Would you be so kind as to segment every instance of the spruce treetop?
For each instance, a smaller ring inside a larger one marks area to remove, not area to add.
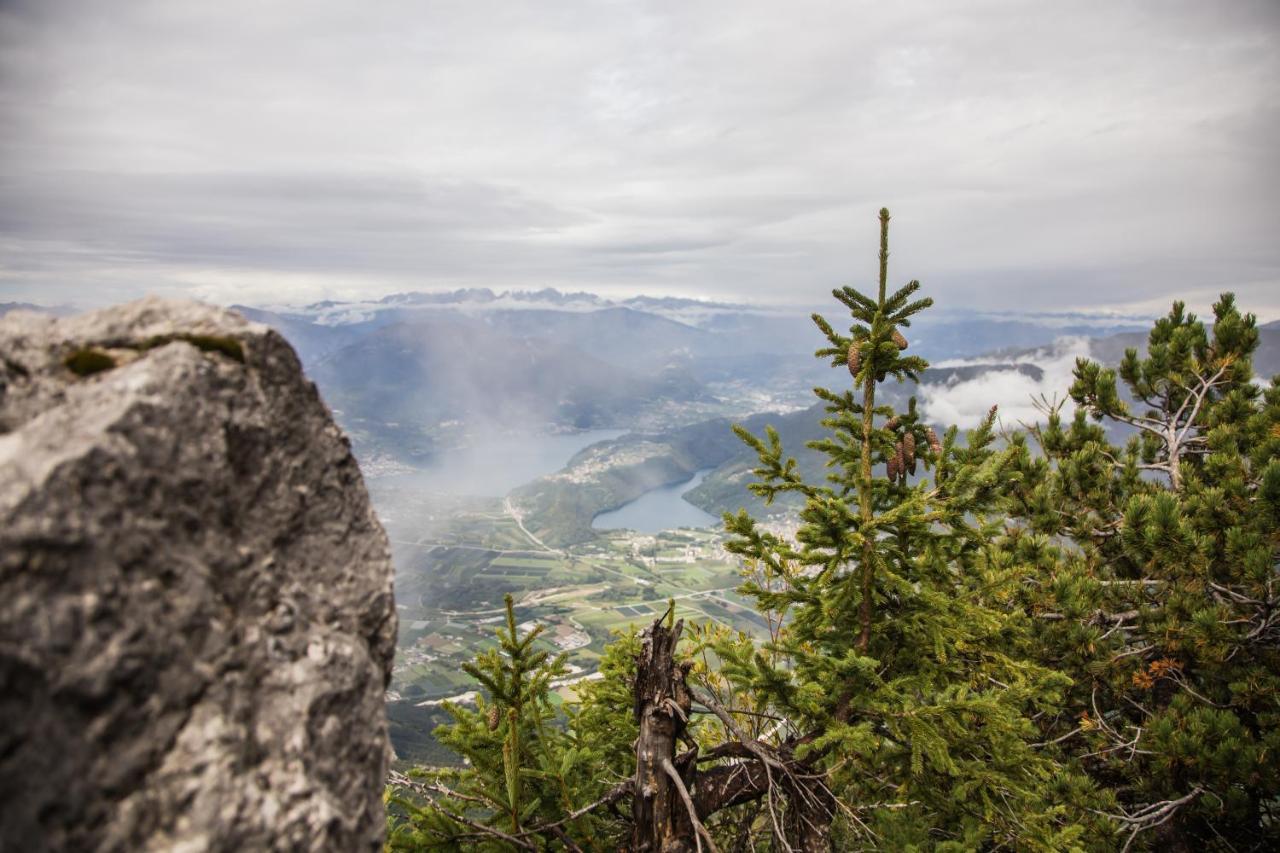
[[[832,291],[853,320],[846,334],[819,314],[812,318],[828,341],[816,354],[850,373],[853,387],[814,390],[826,406],[827,436],[808,445],[828,458],[826,483],[807,483],[771,428],[762,438],[737,430],[760,458],[751,489],[768,500],[789,491],[805,498],[795,542],[766,531],[745,512],[725,517],[733,537],[727,547],[763,574],[743,589],[784,626],[762,649],[728,643],[718,651],[741,688],[761,698],[798,733],[792,748],[826,771],[837,800],[855,810],[873,802],[883,806],[857,812],[858,822],[838,821],[851,845],[869,831],[886,847],[935,847],[942,841],[967,849],[995,843],[1068,850],[1083,830],[1067,819],[1069,797],[1059,789],[1070,776],[1029,746],[1036,733],[1028,717],[1053,705],[1068,681],[1023,657],[1028,622],[1009,606],[1018,580],[1009,563],[994,559],[985,545],[999,527],[993,512],[1013,470],[1011,453],[994,449],[994,410],[961,443],[953,426],[940,441],[911,398],[902,412],[876,401],[883,383],[915,381],[928,362],[911,353],[903,330],[931,303],[915,281],[888,292],[888,210],[881,210],[878,290],[874,298],[850,286]]]

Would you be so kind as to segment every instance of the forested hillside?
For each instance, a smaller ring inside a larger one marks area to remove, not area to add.
[[[729,419],[717,418],[663,432],[635,431],[584,450],[570,460],[561,473],[534,481],[513,491],[512,498],[528,509],[528,520],[544,540],[565,544],[591,540],[591,520],[595,515],[622,505],[652,488],[683,480],[696,471],[710,469],[703,481],[683,495],[688,502],[715,515],[745,509],[758,516],[795,511],[804,499],[796,493],[778,495],[770,506],[747,489],[756,460],[754,452],[731,435]],[[1034,363],[1035,350],[997,352],[977,363],[925,369],[881,390],[880,401],[905,408],[919,392],[966,382],[980,381],[997,373],[1018,373],[1042,384],[1045,372]],[[752,433],[773,427],[806,479],[819,482],[826,473],[826,457],[809,443],[822,436],[825,412],[821,403],[794,412],[755,414],[737,421]],[[1118,367],[1130,347],[1143,356],[1147,348],[1146,335],[1127,333],[1089,340],[1090,352],[1100,364]],[[1252,358],[1257,376],[1280,374],[1280,328],[1258,328],[1258,345]],[[1114,420],[1103,425],[1112,441],[1122,444],[1137,431],[1132,424]],[[1139,403],[1124,386],[1117,391],[1130,404]],[[1023,424],[1003,417],[1000,422],[1015,430]],[[921,419],[942,429],[942,425],[921,412]],[[1055,390],[1065,398],[1067,387]]]

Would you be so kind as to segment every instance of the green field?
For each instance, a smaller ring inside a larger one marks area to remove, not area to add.
[[[520,558],[504,556],[491,561],[491,566],[514,567],[545,570],[549,570],[557,567],[561,564],[558,560],[533,558]]]
[[[518,622],[542,624],[544,632],[538,644],[555,654],[563,650],[579,677],[594,671],[603,649],[615,633],[641,627],[666,613],[669,600],[675,599],[677,617],[693,621],[713,621],[744,632],[763,633],[763,621],[741,604],[735,590],[742,581],[736,564],[722,556],[718,534],[707,531],[683,531],[644,537],[618,530],[583,545],[552,550],[531,539],[497,501],[473,501],[425,533],[393,530],[397,567],[397,594],[401,617],[400,647],[391,690],[405,700],[420,703],[458,696],[476,686],[460,667],[481,651],[494,646],[494,633],[503,618],[502,597],[509,592],[515,601]],[[448,516],[437,506],[437,516]]]

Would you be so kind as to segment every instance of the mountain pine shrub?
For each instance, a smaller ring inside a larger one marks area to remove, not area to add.
[[[1129,349],[1117,370],[1080,359],[1069,395],[1078,408],[1066,419],[1060,405],[1044,401],[1047,422],[1016,438],[1019,476],[1008,507],[1013,518],[1001,546],[1015,562],[1034,568],[1025,595],[1038,623],[1039,659],[1073,678],[1066,707],[1038,723],[1060,758],[1085,771],[1115,798],[1108,812],[1126,849],[1246,851],[1280,848],[1280,471],[1280,378],[1255,382],[1250,362],[1259,340],[1254,316],[1240,313],[1229,293],[1215,305],[1210,327],[1177,304],[1150,331],[1145,354]]]

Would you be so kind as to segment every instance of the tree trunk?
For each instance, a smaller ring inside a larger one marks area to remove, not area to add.
[[[642,634],[642,647],[637,659],[634,712],[640,727],[636,750],[637,761],[633,802],[633,830],[632,849],[637,853],[686,853],[697,848],[694,825],[678,788],[664,767],[668,761],[684,779],[687,789],[692,787],[695,751],[677,761],[677,745],[686,728],[692,701],[685,680],[689,665],[676,664],[675,651],[683,626],[682,620],[669,630],[658,619]]]
[[[637,661],[633,708],[639,725],[633,799],[632,853],[692,853],[699,848],[715,850],[708,835],[699,846],[697,822],[703,822],[719,810],[767,797],[770,786],[786,800],[785,814],[779,814],[785,839],[795,853],[830,853],[830,832],[835,810],[834,800],[821,780],[821,774],[791,756],[789,748],[767,760],[777,763],[772,781],[757,751],[766,747],[737,744],[737,748],[718,750],[722,757],[740,760],[699,771],[697,748],[676,753],[686,731],[693,697],[685,681],[691,664],[676,662],[675,651],[684,623],[669,629],[658,619],[644,631]],[[683,783],[684,793],[672,773]]]

